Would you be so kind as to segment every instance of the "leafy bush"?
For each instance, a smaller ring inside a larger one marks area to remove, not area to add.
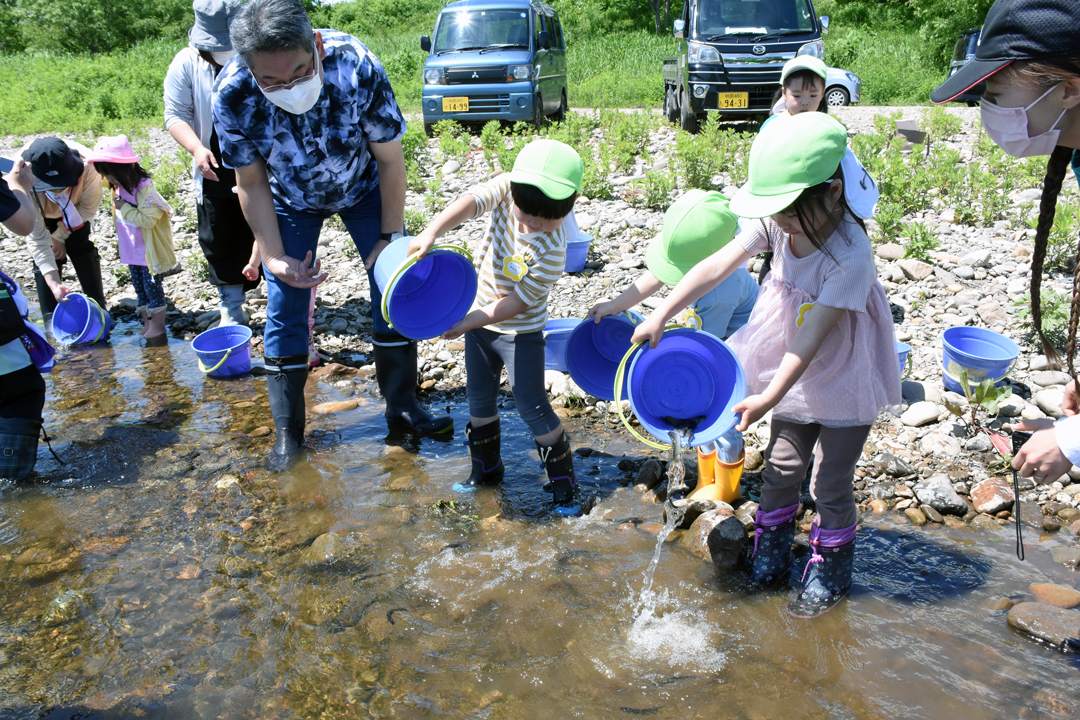
[[[1067,343],[1067,334],[1070,315],[1071,299],[1066,295],[1057,292],[1044,284],[1040,288],[1043,331],[1047,338],[1056,348],[1063,350]],[[1021,322],[1021,329],[1028,332],[1034,332],[1034,327],[1030,317],[1030,293],[1026,293],[1012,304],[1016,309],[1016,316]],[[1037,343],[1037,337],[1032,339]]]
[[[1080,206],[1063,198],[1059,198],[1053,223],[1047,242],[1047,254],[1043,267],[1048,271],[1069,271],[1074,263],[1077,255],[1077,243],[1080,236]],[[1037,224],[1038,216],[1037,211],[1027,222],[1028,226],[1034,229]]]
[[[505,140],[502,134],[500,121],[496,120],[491,120],[483,126],[480,136],[480,143],[486,162],[494,169],[499,150],[505,146]]]
[[[906,226],[903,232],[905,243],[904,258],[914,258],[928,262],[932,261],[931,252],[939,247],[940,242],[931,229],[921,222],[912,222]]]

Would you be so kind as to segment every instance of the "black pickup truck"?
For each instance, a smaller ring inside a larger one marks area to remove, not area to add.
[[[771,100],[777,88],[784,63],[797,55],[810,54],[823,59],[824,47],[822,35],[828,29],[828,17],[816,17],[812,0],[684,0],[681,17],[674,21],[674,35],[678,40],[678,55],[663,59],[664,111],[669,121],[679,121],[684,130],[694,133],[708,112],[719,112],[725,119],[750,118],[769,114]]]

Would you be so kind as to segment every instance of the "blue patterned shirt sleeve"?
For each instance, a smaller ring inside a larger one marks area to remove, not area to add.
[[[229,63],[218,78],[213,97],[214,118],[226,167],[237,168],[262,160],[266,163],[275,199],[296,209],[337,212],[355,204],[378,185],[377,164],[367,144],[400,140],[407,128],[385,71],[376,57],[356,38],[336,31],[321,30],[326,56],[323,62],[323,89],[313,109],[298,116],[276,107],[263,94],[248,70],[238,59]]]

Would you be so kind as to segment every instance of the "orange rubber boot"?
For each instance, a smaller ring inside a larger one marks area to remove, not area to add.
[[[732,503],[741,496],[741,479],[744,463],[744,455],[740,455],[739,460],[733,463],[727,463],[715,458],[715,451],[713,452],[714,473],[707,483],[699,476],[697,489],[688,496],[688,500],[713,500]],[[699,469],[701,465],[701,458],[699,454]]]

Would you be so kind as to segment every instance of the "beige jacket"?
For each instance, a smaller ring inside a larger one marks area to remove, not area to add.
[[[46,227],[45,218],[56,219],[61,218],[63,213],[59,205],[49,199],[44,192],[33,192],[32,204],[36,211],[36,220],[34,229],[27,239],[30,252],[36,265],[43,274],[58,269],[52,247],[52,241],[65,242],[70,233],[62,222],[52,234]],[[84,170],[79,182],[71,191],[71,201],[85,222],[89,222],[99,211],[102,198],[102,185],[100,176],[91,164],[84,161]],[[89,150],[67,140],[69,146],[84,158],[88,155]]]

